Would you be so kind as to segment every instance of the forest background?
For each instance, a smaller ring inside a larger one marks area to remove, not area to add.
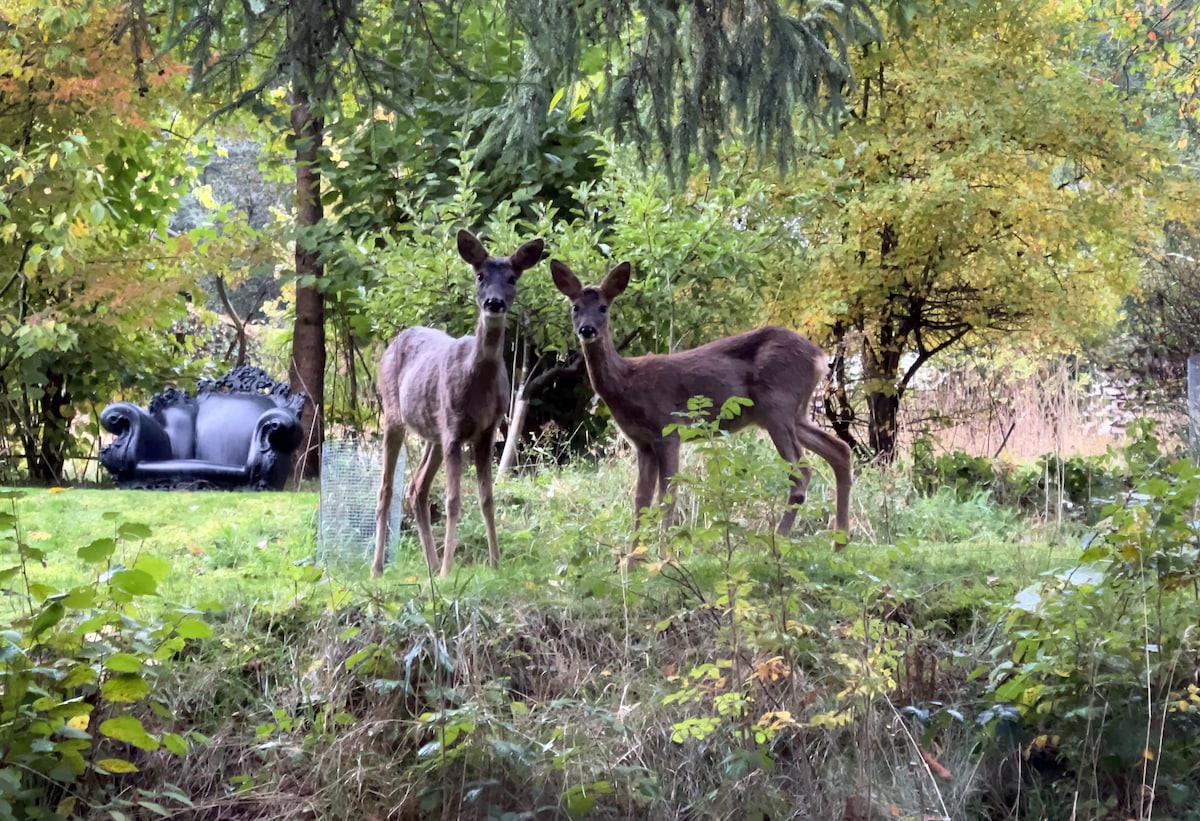
[[[618,324],[625,354],[677,349],[768,321],[799,328],[836,355],[822,413],[862,457],[892,459],[897,437],[936,434],[970,411],[988,414],[943,439],[983,434],[975,449],[1036,455],[1045,433],[1012,408],[1030,392],[994,388],[1052,367],[1074,390],[1056,409],[1079,406],[1080,393],[1177,394],[1184,359],[1195,347],[1195,13],[1188,4],[984,3],[783,6],[723,3],[708,14],[644,4],[474,4],[396,9],[368,4],[63,4],[23,2],[5,14],[1,246],[9,272],[0,288],[0,432],[5,476],[49,483],[77,477],[98,449],[98,408],[249,359],[316,397],[301,475],[317,476],[322,430],[373,432],[378,422],[373,370],[380,348],[401,328],[425,323],[461,335],[472,328],[469,288],[449,237],[460,226],[479,231],[499,253],[523,236],[545,235],[553,254],[596,277],[621,258],[635,263],[635,287]],[[531,413],[516,425],[525,446],[545,432],[558,460],[587,447],[599,430],[564,309],[545,276],[525,281],[506,357]],[[1096,434],[1125,419],[1092,419]],[[939,386],[965,401],[927,398]]]

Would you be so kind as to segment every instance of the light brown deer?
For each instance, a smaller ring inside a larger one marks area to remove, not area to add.
[[[769,326],[711,342],[693,349],[669,354],[623,358],[613,344],[609,327],[609,307],[628,285],[632,266],[626,261],[612,268],[599,286],[585,286],[563,262],[551,259],[550,267],[555,285],[571,302],[574,328],[581,341],[591,385],[608,406],[619,428],[636,448],[638,464],[634,521],[636,531],[642,510],[650,505],[657,485],[657,500],[661,504],[678,469],[680,444],[678,434],[664,435],[664,428],[679,421],[692,396],[706,396],[717,410],[731,397],[745,397],[754,403],[723,425],[733,431],[754,424],[766,430],[782,458],[795,466],[805,447],[822,457],[833,469],[836,481],[835,548],[844,544],[849,534],[849,508],[852,477],[850,448],[844,443],[818,427],[808,417],[813,391],[827,370],[827,356],[812,342],[785,328]],[[799,505],[805,500],[812,469],[801,465],[793,471],[788,506],[776,529],[785,535],[791,532]],[[665,509],[665,522],[674,520],[674,499]]]
[[[458,519],[461,511],[460,492],[464,445],[471,449],[477,476],[479,501],[485,522],[490,565],[496,567],[500,557],[495,526],[491,459],[496,426],[508,407],[509,380],[502,356],[507,312],[516,295],[516,285],[523,272],[539,262],[543,252],[542,239],[528,241],[509,257],[491,257],[474,235],[464,229],[457,234],[458,253],[475,270],[478,317],[474,336],[455,338],[433,328],[415,327],[401,332],[385,351],[379,369],[384,435],[384,462],[376,518],[376,539],[372,577],[383,573],[394,470],[406,430],[412,430],[426,441],[423,457],[411,477],[406,494],[430,570],[446,577],[453,564]],[[446,465],[446,521],[443,553],[439,562],[432,532],[429,491],[442,460]]]

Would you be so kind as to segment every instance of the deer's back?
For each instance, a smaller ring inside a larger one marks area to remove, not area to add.
[[[691,396],[704,396],[711,400],[715,412],[731,397],[745,397],[754,402],[729,426],[735,429],[758,421],[766,413],[793,414],[811,398],[819,369],[824,367],[825,355],[818,346],[790,330],[773,325],[710,342],[693,349],[663,355],[653,354],[629,359],[630,373],[628,392],[632,401],[622,401],[623,396],[604,397],[619,424],[631,435],[639,428],[645,435],[657,437],[665,425],[680,421],[679,412],[686,411]]]

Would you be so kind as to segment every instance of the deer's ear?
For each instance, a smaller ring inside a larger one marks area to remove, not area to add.
[[[605,277],[600,286],[601,293],[606,301],[610,303],[624,292],[628,285],[631,273],[631,263],[625,261],[611,269]]]
[[[457,235],[457,245],[460,256],[467,262],[473,266],[479,266],[487,259],[488,255],[481,242],[471,232],[464,229],[459,231]]]
[[[576,299],[583,288],[582,284],[579,279],[569,267],[557,259],[551,259],[550,264],[551,273],[555,285],[559,291],[572,301]]]
[[[515,253],[510,256],[509,261],[515,272],[518,276],[524,271],[536,265],[542,258],[544,244],[543,239],[539,238],[524,243]]]

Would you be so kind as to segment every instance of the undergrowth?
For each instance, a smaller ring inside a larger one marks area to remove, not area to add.
[[[699,417],[680,430],[692,443],[679,479],[680,523],[649,529],[630,563],[632,469],[622,460],[591,470],[546,471],[497,486],[503,553],[500,569],[484,568],[485,543],[476,516],[465,516],[458,573],[443,582],[429,577],[410,534],[402,534],[398,560],[377,583],[359,562],[313,562],[311,495],[276,497],[273,511],[166,538],[122,509],[70,548],[25,506],[41,497],[6,495],[10,510],[0,522],[1,573],[14,615],[0,641],[0,818],[847,818],[925,818],[1190,817],[1198,710],[1192,628],[1196,622],[1194,517],[1200,477],[1148,450],[1129,456],[1141,478],[1091,528],[1045,530],[989,495],[951,489],[922,493],[905,470],[861,472],[854,497],[855,539],[840,553],[828,548],[829,480],[820,463],[794,539],[775,536],[788,476],[768,444],[747,436],[726,438]],[[98,492],[85,498],[98,509],[127,497]],[[209,504],[201,495],[180,494],[179,504]]]

